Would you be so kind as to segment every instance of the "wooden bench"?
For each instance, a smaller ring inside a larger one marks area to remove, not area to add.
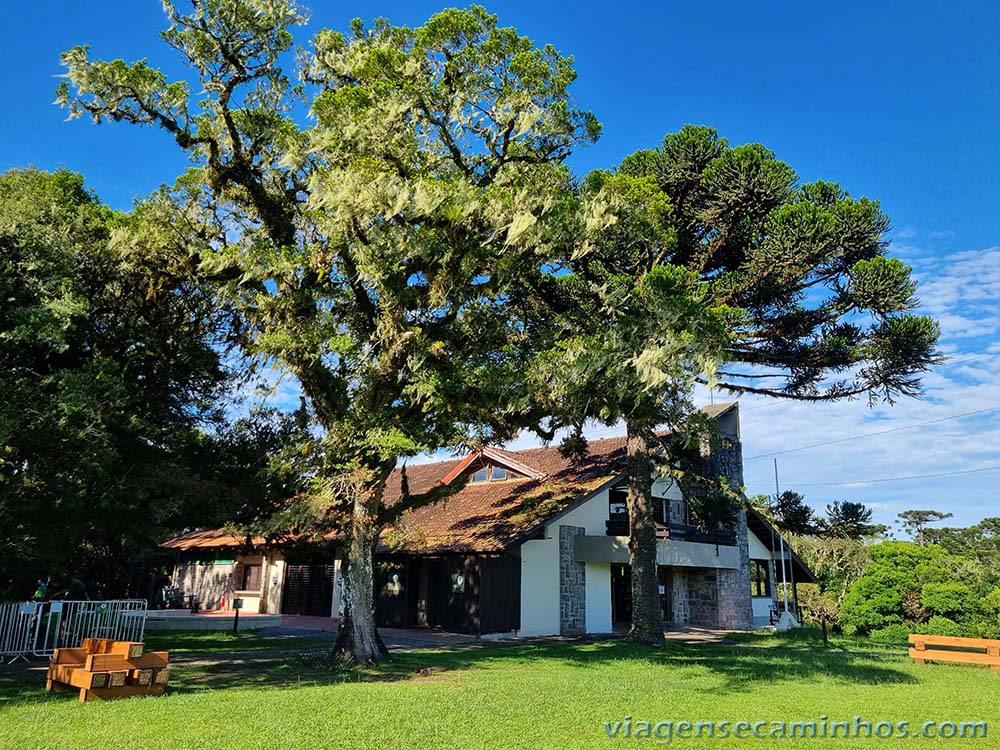
[[[923,664],[927,660],[989,665],[993,670],[1000,670],[1000,640],[909,634],[908,639],[912,646],[909,650],[909,655],[918,664]],[[936,646],[945,648],[927,648]]]
[[[47,673],[46,690],[78,689],[80,702],[97,699],[110,699],[146,695],[158,696],[164,693],[169,675],[168,652],[146,652],[143,643],[116,641],[105,639],[87,638],[79,648],[64,648],[55,650]]]

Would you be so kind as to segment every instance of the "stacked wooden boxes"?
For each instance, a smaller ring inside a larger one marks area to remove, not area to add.
[[[169,675],[168,652],[145,652],[143,643],[87,638],[79,648],[63,648],[55,650],[47,673],[46,690],[79,689],[80,702],[97,699],[109,699],[147,695],[158,696],[164,693]]]

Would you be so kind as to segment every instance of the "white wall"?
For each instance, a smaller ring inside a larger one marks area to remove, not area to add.
[[[669,499],[682,499],[682,494],[675,480],[669,479],[654,479],[652,487],[652,495],[655,497],[661,497]]]
[[[521,564],[521,635],[558,635],[560,628],[559,595],[559,572],[558,539],[551,539],[546,528],[546,539],[525,542],[520,548]]]
[[[770,608],[773,603],[772,597],[752,597],[752,611],[755,625],[766,625],[770,624]]]
[[[267,586],[267,592],[268,598],[266,610],[267,614],[280,614],[283,590],[285,579],[285,563],[283,559],[278,559],[272,560],[269,558]]]
[[[770,624],[770,608],[774,601],[773,596],[751,597],[753,618],[755,626],[765,626]],[[753,532],[748,529],[748,550],[750,559],[768,560],[774,558],[780,559],[780,553],[774,554],[769,550]]]
[[[569,526],[584,527],[586,535],[606,535],[606,523],[609,511],[609,490],[603,490],[588,501],[575,508],[546,528],[547,536],[552,536],[557,544],[558,538],[558,526],[564,525]]]
[[[586,563],[586,633],[612,633],[611,585],[610,564],[594,563]]]
[[[772,555],[770,551],[756,536],[753,532],[748,529],[748,545],[749,557],[752,559],[771,559]]]
[[[559,554],[558,527],[564,525],[584,528],[588,535],[605,535],[608,516],[608,491],[604,490],[545,528],[545,538],[524,543],[519,550],[522,562],[521,591],[521,635],[558,635],[560,631],[559,586]],[[611,608],[610,565],[597,563],[586,565],[587,633],[611,632]]]

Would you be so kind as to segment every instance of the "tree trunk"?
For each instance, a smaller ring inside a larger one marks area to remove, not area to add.
[[[629,640],[655,646],[664,646],[664,638],[656,560],[657,548],[655,513],[651,495],[653,459],[655,440],[653,425],[644,421],[628,421],[627,426],[627,504],[630,523],[629,549],[631,569],[632,611]]]
[[[377,487],[361,493],[355,501],[350,525],[345,540],[345,551],[342,567],[343,613],[334,647],[334,654],[341,660],[361,665],[369,665],[389,657],[389,652],[377,631],[375,621],[375,601],[374,554],[379,532],[378,515],[383,490],[380,482]]]

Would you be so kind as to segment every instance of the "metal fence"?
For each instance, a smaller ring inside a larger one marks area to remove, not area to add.
[[[108,600],[104,601],[68,601],[0,603],[0,662],[48,656],[57,648],[79,647],[84,638],[92,637],[128,641],[143,641],[148,606],[146,600]]]

